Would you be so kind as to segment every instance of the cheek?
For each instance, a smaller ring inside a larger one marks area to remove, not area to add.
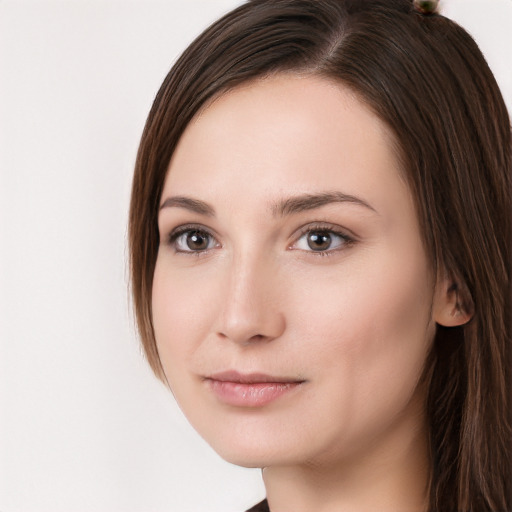
[[[317,286],[295,302],[297,318],[303,319],[297,329],[297,339],[301,328],[308,354],[304,358],[312,368],[321,368],[323,381],[335,383],[333,389],[343,389],[345,404],[351,411],[345,411],[345,416],[378,415],[382,404],[398,409],[411,397],[421,376],[426,356],[435,331],[435,325],[431,319],[432,290],[426,263],[421,255],[416,259],[397,261],[397,257],[391,254],[388,259],[383,250],[378,261],[368,262],[361,258],[356,265],[351,265],[333,275],[316,279]]]
[[[336,285],[326,286],[323,294],[309,298],[309,308],[302,311],[302,329],[308,329],[301,359],[315,383],[314,394],[311,401],[313,412],[304,415],[304,431],[309,433],[308,441],[313,447],[320,442],[316,439],[317,425],[322,425],[325,440],[321,446],[325,453],[356,453],[368,446],[368,439],[377,438],[382,432],[393,431],[393,427],[406,412],[414,401],[429,346],[429,308],[428,294],[418,296],[417,281],[397,280],[386,273],[370,276],[366,279],[359,279],[354,270]],[[299,354],[302,348],[296,347]]]
[[[364,333],[374,329],[376,335],[369,338],[377,340],[382,339],[397,340],[409,335],[424,333],[430,323],[433,288],[428,271],[428,267],[421,254],[413,258],[400,260],[393,253],[386,257],[386,252],[380,251],[376,256],[354,258],[344,266],[320,269],[313,269],[309,272],[297,272],[290,286],[294,289],[289,293],[289,300],[294,301],[295,317],[309,319],[305,324],[310,326],[314,332],[324,331],[331,337],[344,339],[349,333],[355,336],[354,342],[357,342],[357,333],[361,333],[361,338],[368,338]]]
[[[158,258],[153,279],[152,302],[153,323],[158,350],[166,373],[170,373],[171,366],[180,367],[183,362],[190,359],[197,348],[208,334],[210,325],[216,314],[214,297],[219,295],[219,283],[210,276],[204,274],[200,269],[193,272],[187,272],[179,271],[175,265],[168,265],[165,256]]]

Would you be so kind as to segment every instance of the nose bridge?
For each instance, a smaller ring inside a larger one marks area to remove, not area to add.
[[[233,254],[226,287],[220,325],[219,334],[239,343],[247,343],[259,340],[271,340],[281,335],[286,325],[279,298],[279,290],[276,286],[278,279],[278,268],[275,261],[270,254],[265,253],[247,248]]]

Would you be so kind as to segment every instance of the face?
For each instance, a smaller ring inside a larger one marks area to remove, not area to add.
[[[423,427],[423,394],[418,384],[435,329],[435,283],[424,250],[411,194],[401,175],[388,129],[347,88],[313,76],[280,75],[250,83],[224,94],[198,115],[185,131],[170,163],[159,210],[160,246],[155,269],[152,300],[154,328],[159,354],[170,386],[182,410],[199,433],[227,460],[247,467],[347,459],[406,440]]]

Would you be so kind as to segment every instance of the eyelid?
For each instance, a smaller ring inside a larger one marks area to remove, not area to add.
[[[292,250],[300,250],[307,253],[311,253],[315,255],[324,256],[340,251],[347,247],[352,245],[357,241],[357,237],[349,230],[338,225],[324,222],[313,222],[315,223],[310,223],[299,228],[294,235],[294,240],[292,244],[290,244],[288,248]],[[342,238],[344,242],[341,248],[328,249],[324,251],[307,250],[294,248],[294,247],[304,235],[315,231],[329,233]]]
[[[215,247],[220,246],[218,238],[212,231],[212,230],[200,224],[189,223],[191,224],[186,224],[180,225],[173,229],[171,231],[166,237],[167,243],[168,245],[172,246],[176,253],[185,254],[189,254],[198,256],[202,254],[209,252],[212,248],[197,251],[189,250],[185,250],[177,249],[176,244],[177,239],[184,234],[192,231],[196,231],[201,232],[209,236],[216,242]]]
[[[293,242],[286,247],[291,250],[300,250],[307,253],[312,253],[319,256],[337,252],[353,244],[357,241],[357,236],[349,229],[330,223],[321,221],[306,224],[298,229],[293,236]],[[201,224],[191,223],[187,223],[176,227],[165,237],[167,244],[173,247],[176,252],[182,254],[191,254],[199,256],[208,252],[212,249],[221,245],[216,234],[210,229]],[[341,248],[328,249],[324,251],[319,251],[299,249],[294,247],[303,236],[314,231],[330,233],[343,239],[344,241]],[[178,250],[175,245],[177,239],[182,235],[191,231],[198,231],[204,233],[210,237],[216,242],[215,247],[197,251],[191,250]]]

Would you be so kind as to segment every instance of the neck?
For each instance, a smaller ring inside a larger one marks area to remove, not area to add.
[[[265,468],[263,474],[269,505],[272,512],[354,512],[426,512],[428,500],[429,466],[428,442],[425,428],[412,428],[409,424],[402,426],[374,445],[350,460],[312,461],[296,465],[276,466]]]

